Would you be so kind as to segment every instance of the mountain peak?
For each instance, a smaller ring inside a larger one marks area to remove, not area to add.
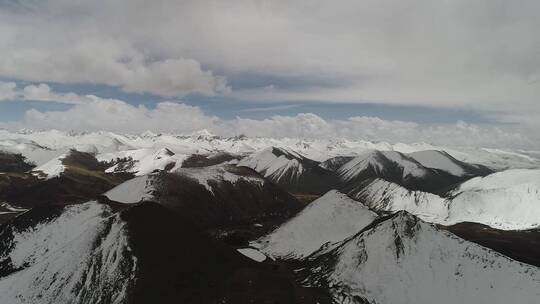
[[[361,203],[350,198],[344,194],[336,190],[331,190],[321,197],[312,202],[303,210],[293,218],[267,236],[257,241],[258,245],[265,254],[279,258],[300,258],[308,256],[317,250],[323,245],[327,243],[334,243],[339,242],[354,234],[372,222],[378,216]]]
[[[190,136],[193,137],[202,138],[213,137],[217,136],[215,134],[211,132],[207,129],[202,129],[191,133]]]

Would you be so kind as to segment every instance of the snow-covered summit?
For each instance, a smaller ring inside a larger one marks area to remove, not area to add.
[[[406,154],[421,164],[425,167],[441,170],[458,177],[467,176],[481,175],[489,173],[489,169],[482,166],[470,164],[458,160],[445,151],[433,150],[423,150]]]
[[[149,132],[139,135],[121,134],[103,131],[95,132],[64,132],[55,130],[39,131],[12,132],[5,130],[0,130],[0,150],[15,153],[21,153],[38,166],[74,148],[81,147],[102,154],[143,149],[150,149],[156,151],[162,148],[167,148],[176,154],[187,155],[196,153],[201,154],[218,151],[234,153],[250,153],[272,147],[278,147],[297,152],[308,158],[318,161],[322,161],[337,156],[357,156],[371,150],[394,151],[405,153],[426,150],[443,150],[459,161],[484,164],[498,169],[511,168],[540,168],[540,160],[534,157],[534,151],[529,153],[497,149],[484,149],[460,147],[443,147],[426,144],[411,144],[376,142],[371,142],[362,140],[328,139],[272,138],[234,137],[220,137],[204,131],[186,135],[172,134],[157,134]]]
[[[393,212],[405,210],[414,214],[426,221],[447,225],[451,225],[461,222],[474,222],[484,224],[498,229],[511,230],[527,229],[540,227],[540,182],[538,170],[509,170],[482,177],[474,178],[463,183],[447,197],[437,195],[420,191],[412,191],[397,184],[380,179],[376,179],[364,184],[358,189],[353,189],[349,194],[353,197],[364,202],[371,208],[375,210]]]
[[[297,152],[292,150],[281,148],[271,147],[247,156],[238,162],[236,166],[243,167],[248,167],[253,169],[290,192],[317,194],[323,194],[327,191],[333,188],[337,180],[334,172],[322,167],[319,162],[308,158]]]
[[[437,223],[443,223],[448,215],[448,203],[444,198],[434,194],[416,190],[411,190],[392,182],[377,178],[369,181],[364,184],[358,189],[353,189],[348,195],[363,202],[373,210],[388,212],[396,212],[404,210],[416,215],[426,221]]]
[[[278,182],[284,178],[287,178],[293,180],[297,180],[305,170],[303,162],[307,158],[293,151],[289,151],[281,148],[270,147],[258,152],[252,154],[238,162],[236,166],[243,166],[251,168],[268,178],[276,182]]]
[[[518,169],[514,169],[494,173],[483,177],[475,177],[459,185],[459,187],[453,193],[457,193],[465,191],[478,191],[493,190],[517,186],[525,184],[536,185],[540,185],[540,170]]]
[[[189,156],[185,154],[176,154],[167,148],[151,149],[146,148],[144,149],[140,149],[106,153],[98,155],[98,159],[101,161],[112,162],[117,162],[115,165],[106,170],[107,173],[120,172],[124,172],[133,173],[138,176],[148,174],[156,170],[172,170],[181,166],[183,161]]]
[[[328,288],[336,303],[369,303],[407,304],[458,303],[510,303],[515,302],[531,304],[537,303],[540,293],[540,269],[510,259],[491,250],[463,240],[446,231],[442,231],[406,212],[399,212],[388,219],[374,224],[341,243],[333,245],[317,253],[310,258],[308,269],[302,271],[306,276],[304,283],[313,286]]]
[[[293,218],[268,235],[260,239],[256,242],[256,246],[267,255],[279,258],[301,258],[309,255],[320,248],[323,244],[339,242],[352,235],[371,223],[378,216],[361,203],[350,198],[336,190],[331,190],[321,197],[311,203],[303,210]]]
[[[380,151],[372,150],[356,157],[341,167],[338,172],[342,180],[349,181],[354,179],[370,170],[370,174],[379,175],[383,175],[384,171],[391,170],[390,166],[399,168],[399,170],[403,179],[410,177],[414,178],[416,177],[420,178],[425,176],[428,174],[428,170],[417,161],[408,157],[401,153],[394,151]]]
[[[540,170],[508,170],[491,174],[487,176],[474,178],[461,184],[452,194],[447,222],[452,224],[465,221],[482,223],[496,228],[508,230],[521,229],[527,229],[540,227]]]

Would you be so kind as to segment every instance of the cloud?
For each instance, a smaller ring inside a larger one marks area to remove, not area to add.
[[[95,100],[95,96],[89,95],[83,96],[73,93],[60,93],[52,92],[50,88],[47,84],[38,84],[36,85],[29,85],[25,86],[19,94],[20,98],[25,100],[42,101],[61,103],[68,104],[82,104],[86,103],[91,102]]]
[[[22,80],[38,83],[74,83],[107,84],[131,92],[149,92],[165,96],[174,96],[195,93],[225,95],[229,98],[250,101],[284,102],[289,101],[356,102],[471,109],[486,113],[510,125],[496,127],[479,125],[414,126],[362,117],[341,121],[321,121],[308,115],[272,117],[264,120],[213,121],[220,126],[255,133],[289,134],[280,124],[288,125],[298,134],[315,135],[318,126],[322,134],[376,136],[395,138],[459,141],[452,134],[478,139],[491,137],[510,145],[512,140],[525,144],[527,137],[537,139],[540,113],[540,36],[535,32],[540,26],[540,2],[533,0],[513,1],[497,0],[411,1],[407,0],[277,1],[214,1],[210,0],[188,1],[158,0],[150,4],[145,0],[88,1],[46,0],[42,1],[23,1],[0,4],[0,78]],[[97,105],[93,97],[79,96],[47,96],[51,93],[37,87],[39,98],[79,104],[73,110]],[[0,99],[13,98],[15,87],[4,84],[0,89]],[[43,112],[42,122],[53,125],[51,113]],[[161,128],[166,126],[149,121],[149,126]],[[123,129],[122,125],[111,125],[106,121],[104,126]],[[150,115],[155,109],[139,110]],[[260,129],[261,125],[282,132]]]
[[[0,81],[0,101],[5,100],[24,100],[39,101],[69,104],[82,104],[91,102],[99,98],[92,95],[80,95],[72,92],[64,93],[53,92],[49,86],[43,83],[39,84],[34,84],[28,85],[20,89],[15,82],[4,82]]]
[[[0,101],[9,100],[16,98],[17,94],[16,89],[16,83],[12,82],[1,82],[0,80]]]
[[[221,121],[222,127],[216,132],[224,135],[243,134],[250,136],[285,137],[314,138],[312,139],[323,138],[329,139],[333,138],[362,139],[362,140],[413,143],[423,142],[440,145],[479,147],[534,148],[539,148],[538,139],[530,138],[519,133],[487,125],[470,124],[459,121],[454,124],[420,124],[412,122],[385,120],[375,117],[358,116],[343,120],[326,120],[312,113],[302,113],[295,116],[274,116],[270,118],[261,120],[238,118],[228,121]]]
[[[289,105],[281,105],[266,107],[257,107],[240,110],[240,112],[268,112],[275,111],[286,110],[299,107],[301,105],[297,104],[293,104]]]
[[[123,91],[140,93],[148,92],[164,96],[178,96],[194,93],[201,93],[211,95],[218,93],[226,93],[230,90],[225,77],[216,75],[211,71],[203,69],[197,60],[180,57],[174,57],[162,59],[149,57],[140,49],[133,47],[132,42],[123,42],[107,37],[100,37],[86,38],[87,32],[80,33],[83,38],[67,41],[60,41],[56,44],[38,43],[45,37],[33,37],[38,32],[33,28],[28,28],[24,25],[5,25],[0,21],[0,26],[7,26],[9,30],[13,31],[12,35],[3,36],[0,29],[0,38],[7,43],[0,51],[0,76],[36,82],[75,83],[97,83],[120,87]],[[39,31],[40,35],[64,35],[57,32],[43,32]],[[28,39],[24,45],[18,45],[17,41]],[[48,24],[34,26],[47,28]],[[66,24],[66,32],[71,25]],[[30,25],[36,23],[29,20]]]
[[[142,105],[136,106],[114,99],[105,99],[90,95],[84,97],[87,102],[75,104],[68,110],[60,111],[40,111],[33,109],[26,112],[23,121],[2,126],[13,128],[22,127],[34,129],[51,129],[85,131],[97,131],[102,130],[126,133],[140,133],[147,130],[180,134],[184,134],[203,129],[207,129],[222,136],[233,136],[243,134],[250,136],[275,137],[293,137],[319,139],[340,138],[409,143],[424,142],[441,145],[525,148],[540,148],[538,138],[528,138],[520,133],[491,126],[464,123],[427,125],[412,122],[383,120],[375,117],[356,116],[343,120],[326,120],[314,113],[302,113],[292,116],[277,115],[266,119],[253,119],[239,118],[225,120],[206,114],[198,107],[172,102],[158,102],[155,108],[148,108]]]
[[[88,96],[93,101],[83,104],[79,104],[66,111],[49,111],[41,112],[34,109],[27,111],[22,124],[26,127],[38,129],[53,129],[87,131],[107,130],[119,132],[138,133],[148,130],[177,133],[189,132],[206,128],[213,128],[217,118],[204,114],[200,108],[178,103],[168,102],[158,103],[154,109],[149,109],[142,105],[134,106],[119,100],[111,99],[104,99],[93,96]]]
[[[151,5],[145,0],[93,1],[46,0],[10,6],[0,11],[0,34],[3,44],[0,54],[0,76],[16,78],[39,82],[80,82],[109,84],[134,92],[151,92],[168,96],[193,92],[209,94],[225,94],[229,91],[228,76],[240,78],[238,87],[232,87],[235,98],[279,101],[290,100],[393,103],[511,111],[518,114],[533,111],[539,113],[540,81],[540,36],[534,32],[540,25],[536,12],[540,10],[540,2],[532,0],[513,2],[501,0],[481,0],[473,2],[462,0],[438,2],[427,0],[413,1],[391,0],[293,1],[189,1],[159,0]],[[261,84],[261,90],[243,88],[241,83],[261,75],[273,81]],[[299,79],[297,85],[278,80]],[[272,91],[263,88],[278,83]]]

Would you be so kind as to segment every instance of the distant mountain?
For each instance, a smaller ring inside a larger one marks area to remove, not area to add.
[[[331,171],[319,166],[319,162],[310,159],[296,152],[280,148],[271,147],[252,154],[240,160],[236,165],[240,167],[247,167],[251,168],[278,185],[291,192],[322,194],[332,188],[336,182],[335,174]]]
[[[388,181],[396,183],[410,190],[420,190],[430,192],[439,192],[444,191],[457,183],[477,175],[484,175],[492,172],[484,167],[467,164],[456,160],[446,153],[437,151],[423,151],[411,154],[406,154],[393,151],[370,151],[354,158],[340,167],[337,171],[340,181],[341,188],[348,190],[369,179],[374,178],[381,178]]]
[[[446,152],[437,150],[424,150],[408,153],[407,155],[421,164],[425,167],[441,170],[458,177],[484,176],[494,172],[490,169],[483,165],[471,164],[458,160]]]
[[[105,192],[133,176],[131,174],[121,173],[109,173],[105,172],[107,165],[97,161],[93,154],[71,150],[64,155],[53,160],[26,173],[8,173],[0,174],[0,200],[16,206],[27,208],[49,204],[61,205],[85,202],[98,197]]]
[[[405,210],[414,214],[427,221],[447,225],[451,225],[461,222],[472,222],[481,223],[498,229],[511,230],[518,230],[536,228],[540,227],[540,211],[537,207],[540,203],[540,170],[533,170],[519,169],[494,173],[485,177],[479,177],[471,179],[461,184],[445,197],[420,191],[411,191],[397,184],[380,179],[369,180],[349,192],[350,196],[363,202],[373,210],[395,212],[401,210]]]
[[[109,199],[123,203],[136,203],[142,201],[154,201],[180,213],[188,215],[203,227],[228,227],[235,225],[255,224],[261,221],[275,220],[282,221],[298,212],[303,207],[294,197],[265,179],[256,172],[248,168],[229,165],[215,165],[215,166],[192,168],[180,168],[172,172],[162,172],[134,178],[116,187],[105,194]]]
[[[320,163],[319,166],[330,171],[331,171],[335,172],[345,164],[355,158],[353,157],[355,156],[336,156],[331,158],[330,158]]]
[[[131,173],[138,176],[148,174],[157,170],[170,170],[181,167],[183,162],[188,156],[181,154],[176,154],[167,148],[162,148],[157,150],[149,149],[141,149],[110,153],[100,155],[99,158],[102,162],[108,162],[111,166],[105,170],[110,173]]]
[[[460,184],[451,194],[450,212],[448,218],[449,223],[466,222],[476,222],[485,224],[495,228],[508,230],[519,229],[526,229],[540,227],[540,181],[540,170],[515,169],[499,172],[483,177],[477,177]]]
[[[182,167],[185,168],[202,167],[206,167],[226,163],[232,163],[237,164],[238,160],[242,158],[241,156],[233,153],[223,152],[213,152],[215,153],[203,154],[193,154],[186,158],[182,163]]]
[[[360,202],[352,200],[344,194],[334,190],[332,190],[311,203],[297,215],[268,235],[260,239],[256,242],[258,248],[266,254],[276,258],[287,259],[297,259],[305,257],[317,250],[324,244],[338,242],[347,238],[371,223],[378,215],[371,211]]]
[[[435,146],[423,143],[413,144],[374,142],[360,140],[332,139],[268,138],[255,138],[243,136],[231,137],[218,137],[205,130],[186,135],[145,132],[138,135],[107,132],[63,132],[54,130],[44,131],[29,131],[11,132],[0,129],[0,151],[23,155],[29,163],[40,166],[68,152],[73,149],[95,155],[98,160],[114,163],[118,160],[132,160],[134,164],[126,163],[124,168],[137,175],[139,165],[154,164],[157,170],[172,162],[180,166],[181,160],[193,154],[207,155],[212,153],[223,152],[238,154],[247,154],[278,146],[288,151],[293,151],[318,162],[323,162],[334,157],[360,156],[371,150],[388,151],[396,151],[402,153],[413,153],[418,151],[433,150],[444,151],[459,162],[481,164],[499,170],[511,168],[540,168],[540,160],[535,156],[540,154],[536,151],[522,151],[491,149],[445,147]],[[164,148],[175,154],[171,157],[163,154]],[[151,171],[151,167],[145,172],[140,172],[141,176]],[[161,155],[161,161],[153,160]],[[418,162],[423,163],[418,156]],[[428,159],[434,158],[428,155]]]
[[[396,212],[404,210],[416,215],[426,221],[437,223],[444,223],[449,214],[448,203],[445,198],[434,194],[417,190],[410,190],[393,182],[389,182],[383,179],[377,178],[367,180],[351,190],[348,194],[353,198],[363,202],[371,209],[377,212]]]
[[[308,286],[323,286],[330,291],[336,303],[432,304],[477,303],[511,303],[517,301],[530,304],[537,303],[540,293],[540,272],[538,268],[514,261],[491,250],[463,240],[430,224],[424,222],[412,215],[405,212],[400,212],[383,220],[377,221],[343,242],[329,246],[310,256],[301,271],[303,283]]]

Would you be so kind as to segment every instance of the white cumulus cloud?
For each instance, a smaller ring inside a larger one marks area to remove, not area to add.
[[[51,129],[85,131],[96,131],[103,130],[127,133],[140,133],[146,131],[186,134],[202,129],[206,129],[223,136],[232,136],[241,135],[282,138],[283,137],[316,138],[341,138],[410,143],[423,142],[441,145],[464,146],[525,148],[540,149],[538,138],[530,138],[519,132],[495,126],[472,124],[459,121],[454,124],[421,124],[412,122],[384,120],[376,117],[357,116],[339,120],[327,120],[313,113],[302,113],[292,116],[277,115],[264,119],[251,119],[238,117],[234,119],[222,119],[206,114],[200,107],[174,102],[159,102],[153,109],[142,105],[133,105],[117,99],[105,99],[90,95],[81,97],[86,102],[74,104],[70,109],[61,111],[40,111],[33,109],[27,111],[22,121],[2,125],[11,128]],[[43,89],[47,96],[57,94]]]

